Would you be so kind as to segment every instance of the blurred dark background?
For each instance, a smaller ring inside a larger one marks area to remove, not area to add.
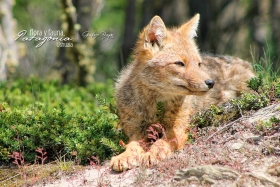
[[[201,52],[232,55],[240,57],[250,61],[268,58],[273,62],[272,68],[278,69],[280,65],[279,57],[280,49],[280,0],[161,0],[58,0],[50,0],[46,1],[36,0],[0,0],[0,80],[4,81],[33,76],[46,80],[53,79],[59,79],[62,84],[73,83],[83,86],[93,82],[104,82],[108,79],[112,79],[116,77],[121,68],[130,62],[130,55],[138,34],[154,15],[159,15],[168,27],[177,26],[188,21],[195,13],[200,13],[201,17],[197,41]],[[47,42],[40,47],[36,49],[37,41],[23,41],[19,39],[15,41],[19,32],[27,29],[27,37],[31,36],[30,29],[45,31],[63,31],[64,37],[72,38],[73,47],[57,47],[57,42]],[[95,37],[82,37],[85,30],[95,34]],[[109,40],[104,40],[102,33],[110,36]]]

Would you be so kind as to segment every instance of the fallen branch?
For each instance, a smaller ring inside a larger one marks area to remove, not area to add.
[[[205,141],[208,141],[214,136],[225,131],[226,130],[231,126],[236,123],[247,118],[250,118],[247,116],[242,116],[242,117],[237,119],[226,125],[214,133],[209,136]]]

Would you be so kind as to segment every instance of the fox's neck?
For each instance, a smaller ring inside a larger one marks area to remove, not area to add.
[[[136,95],[138,95],[139,100],[139,104],[142,109],[147,114],[144,114],[150,117],[148,118],[153,118],[153,116],[157,116],[158,111],[159,107],[164,107],[162,108],[166,111],[170,110],[171,111],[174,109],[179,109],[182,105],[186,96],[182,95],[171,94],[165,93],[162,91],[156,89],[150,88],[144,85],[143,86],[139,86],[139,84],[135,84],[138,85],[135,89]]]

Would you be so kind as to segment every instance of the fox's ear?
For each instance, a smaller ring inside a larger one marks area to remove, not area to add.
[[[200,16],[199,14],[196,14],[192,19],[180,27],[179,30],[182,34],[188,34],[186,35],[190,38],[193,38],[197,36],[197,33],[196,32],[198,27]]]
[[[146,26],[145,33],[145,46],[146,48],[150,43],[153,47],[155,44],[159,46],[158,47],[162,45],[163,40],[166,36],[167,32],[164,22],[162,20],[159,16],[155,16],[155,18],[154,16],[147,27]]]

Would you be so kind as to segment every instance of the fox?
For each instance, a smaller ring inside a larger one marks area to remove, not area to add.
[[[249,90],[247,82],[255,76],[252,65],[248,62],[239,58],[230,56],[223,56],[200,53],[197,45],[195,41],[200,15],[197,14],[187,22],[179,27],[170,29],[167,29],[162,19],[158,16],[153,17],[150,22],[139,35],[132,54],[133,61],[125,68],[121,72],[115,84],[115,93],[116,103],[119,119],[119,126],[128,138],[128,142],[125,146],[125,151],[119,155],[111,157],[110,166],[112,170],[120,172],[141,165],[150,166],[156,164],[165,159],[170,157],[174,151],[183,149],[188,139],[188,131],[191,118],[194,114],[200,110],[208,108],[212,105],[219,105],[231,99],[239,96],[243,92]],[[140,141],[149,142],[147,128],[153,124],[160,124],[163,129],[158,128],[160,136],[147,150]],[[164,113],[160,120],[157,115],[157,105],[160,101],[163,105]]]

